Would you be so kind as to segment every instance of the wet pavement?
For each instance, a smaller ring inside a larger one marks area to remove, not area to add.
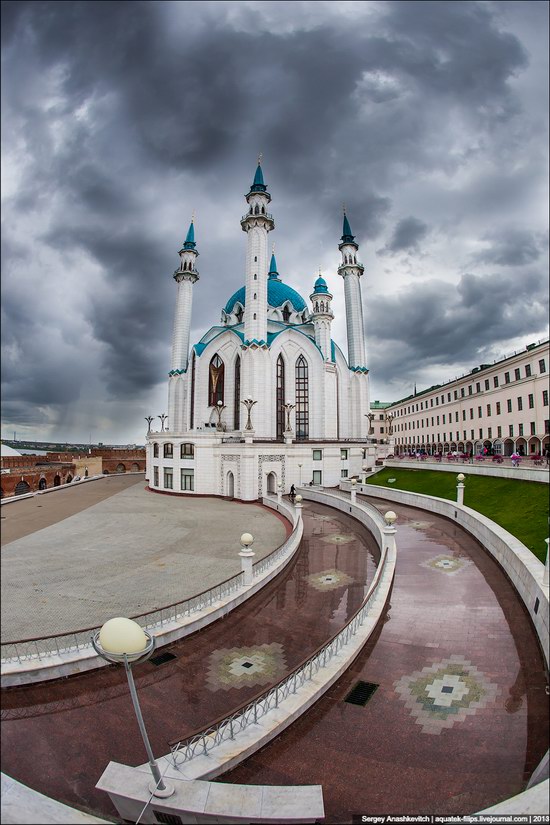
[[[150,661],[135,668],[134,675],[154,752],[159,756],[168,752],[168,742],[210,724],[217,717],[228,713],[278,681],[341,628],[361,604],[366,584],[372,580],[379,552],[372,536],[354,520],[319,504],[304,505],[304,538],[296,558],[285,572],[253,598],[221,620],[186,639],[161,649],[159,653],[170,652],[175,658],[157,667]],[[134,717],[123,669],[112,665],[95,672],[40,685],[4,690],[2,697],[2,771],[41,792],[76,807],[116,817],[108,796],[93,787],[110,760],[132,765],[144,764],[146,757]]]
[[[374,499],[370,501],[383,514],[389,507],[397,512],[397,572],[384,620],[355,663],[313,708],[273,742],[223,777],[219,781],[256,784],[323,784],[327,822],[350,823],[354,814],[454,815],[472,813],[521,792],[548,747],[548,701],[543,658],[529,617],[504,573],[475,540],[450,521],[420,510]],[[349,692],[359,680],[379,686],[364,707],[344,702]]]

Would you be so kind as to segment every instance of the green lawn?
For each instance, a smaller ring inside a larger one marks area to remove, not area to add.
[[[457,468],[457,472],[451,472],[390,468],[385,468],[369,480],[370,484],[425,494],[456,501],[456,475],[462,471],[466,475],[465,486],[464,504],[476,510],[491,519],[514,535],[542,561],[546,558],[546,539],[549,533],[548,517],[549,511],[549,486],[545,483],[476,475],[468,476],[466,469]],[[388,479],[395,479],[393,483],[388,483]]]

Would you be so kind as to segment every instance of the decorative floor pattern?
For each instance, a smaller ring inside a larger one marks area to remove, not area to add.
[[[276,682],[288,671],[283,646],[278,643],[272,643],[254,647],[246,647],[216,650],[210,656],[206,681],[208,689],[212,691],[227,690],[255,685],[263,685]]]
[[[323,537],[321,541],[328,543],[339,545],[347,544],[356,540],[353,535],[345,534],[335,534]]]
[[[464,558],[460,559],[450,555],[441,554],[425,561],[420,564],[420,566],[442,573],[449,575],[455,575],[472,563],[470,561]]]
[[[416,724],[420,725],[423,733],[438,735],[446,728],[451,728],[455,723],[463,721],[493,701],[500,692],[499,688],[470,662],[459,655],[454,655],[402,678],[394,683],[394,687],[416,719]]]
[[[322,571],[318,573],[312,574],[306,579],[310,585],[316,589],[324,592],[330,590],[336,589],[342,586],[350,584],[355,580],[342,571],[337,570],[333,568]]]

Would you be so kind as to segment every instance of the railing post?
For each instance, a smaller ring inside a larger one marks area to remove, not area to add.
[[[356,497],[357,493],[356,488],[356,483],[357,483],[355,478],[351,478],[351,489],[350,494],[351,500],[351,504],[354,505],[356,504]]]
[[[277,487],[277,504],[280,505],[282,504],[282,496],[283,486],[281,482],[280,481]]]
[[[384,540],[384,544],[388,551],[395,553],[396,549],[396,544],[395,537],[396,531],[394,526],[393,526],[397,518],[396,514],[392,511],[389,511],[384,514],[385,524],[382,530]]]
[[[253,536],[249,533],[243,533],[241,537],[241,542],[242,548],[239,552],[239,556],[241,557],[241,562],[244,581],[244,586],[252,585],[253,579],[253,573],[252,560],[255,554],[250,548],[254,540]]]
[[[464,482],[465,478],[464,474],[460,473],[457,477],[458,484],[457,485],[457,503],[462,506],[464,502],[464,491],[465,487]]]

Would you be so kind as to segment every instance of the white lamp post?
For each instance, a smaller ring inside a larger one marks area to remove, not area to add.
[[[465,487],[464,483],[465,479],[465,475],[461,473],[457,477],[457,503],[463,506],[464,500],[464,491]]]
[[[299,484],[301,487],[302,481],[302,464],[300,463],[298,464],[299,470]]]
[[[350,495],[352,504],[356,504],[356,483],[357,483],[355,478],[351,478],[351,490]]]
[[[282,482],[279,482],[277,486],[277,503],[280,504],[282,503],[282,498],[283,486]]]
[[[295,507],[298,519],[302,517],[302,496],[299,494],[295,496]]]
[[[239,553],[243,574],[244,582],[244,586],[252,584],[253,577],[252,560],[255,554],[250,548],[254,541],[252,534],[248,533],[242,533],[240,540],[242,548]]]
[[[132,664],[144,662],[152,655],[156,645],[155,637],[141,628],[139,624],[127,618],[119,617],[108,620],[99,631],[95,632],[92,637],[92,644],[99,656],[111,663],[124,664],[135,713],[147,754],[154,781],[148,787],[153,796],[165,798],[171,796],[174,792],[174,787],[164,782],[150,745],[139,703],[136,689],[131,668]]]

